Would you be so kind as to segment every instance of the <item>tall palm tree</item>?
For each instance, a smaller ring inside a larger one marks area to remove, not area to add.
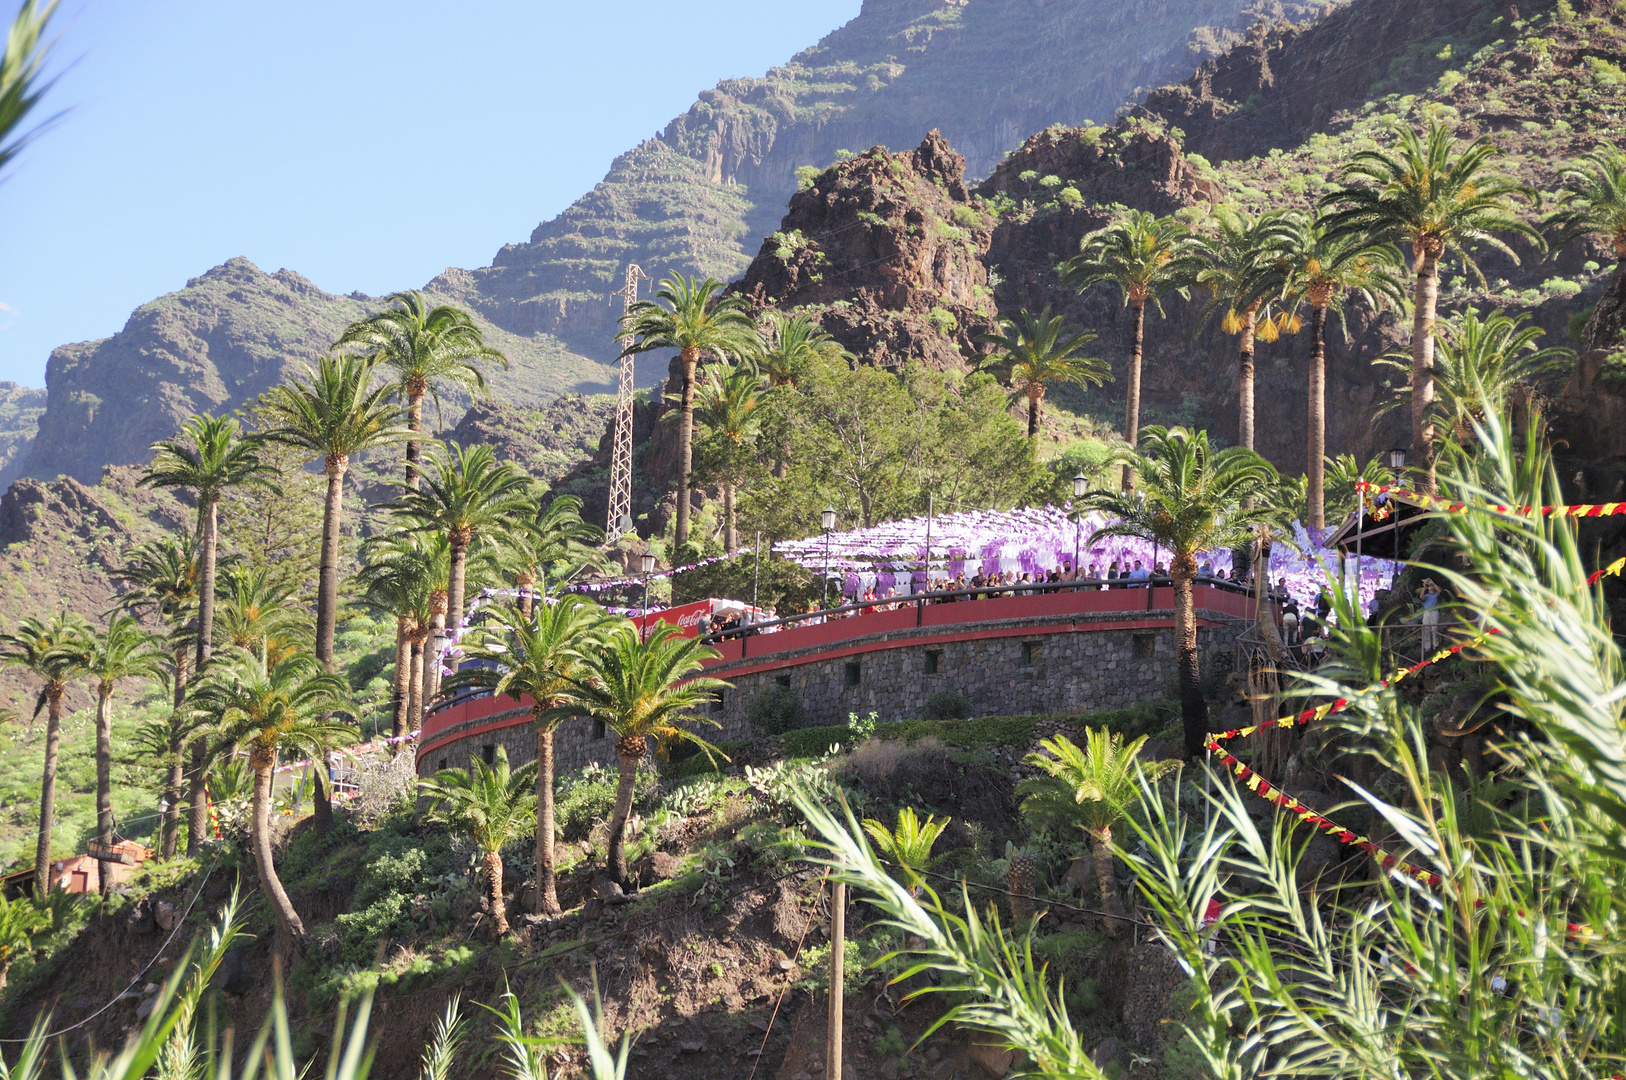
[[[214,669],[194,694],[194,703],[218,725],[224,741],[246,749],[254,778],[251,835],[257,876],[279,922],[296,947],[302,947],[307,933],[277,874],[272,851],[270,821],[275,765],[284,751],[323,761],[329,751],[354,743],[354,729],[330,716],[350,707],[349,687],[343,678],[327,671],[309,654],[297,654],[270,665],[262,655],[232,649],[229,661]]]
[[[1052,317],[1048,306],[1037,316],[1024,309],[1018,319],[1000,319],[1002,333],[982,334],[977,341],[994,346],[993,352],[978,367],[998,371],[1009,380],[1015,393],[1027,399],[1027,433],[1030,440],[1037,440],[1042,401],[1050,385],[1067,383],[1079,386],[1099,386],[1112,379],[1110,365],[1099,359],[1078,355],[1083,347],[1098,336],[1093,332],[1069,326],[1062,315]]]
[[[529,697],[536,736],[536,804],[537,812],[536,857],[539,902],[542,912],[553,914],[560,910],[556,887],[554,786],[555,780],[554,733],[568,713],[561,708],[569,703],[576,680],[590,677],[589,653],[601,647],[613,621],[599,607],[577,597],[562,597],[552,604],[543,603],[532,617],[514,608],[500,617],[497,628],[465,647],[465,656],[492,666],[475,665],[453,675],[448,687],[482,687],[499,696]]]
[[[1562,169],[1560,193],[1555,210],[1544,220],[1544,224],[1558,229],[1555,246],[1564,246],[1583,235],[1598,235],[1608,239],[1618,263],[1626,262],[1626,156],[1612,143],[1605,142]]]
[[[627,354],[662,349],[677,349],[684,373],[680,396],[679,467],[675,543],[687,543],[690,517],[689,495],[695,399],[695,372],[702,353],[710,353],[720,359],[749,360],[762,345],[754,324],[739,296],[719,297],[724,283],[709,277],[703,280],[673,273],[661,281],[653,300],[637,302],[621,319],[618,338]]]
[[[521,615],[528,619],[535,600],[533,589],[540,581],[542,596],[546,598],[550,584],[564,582],[586,571],[607,569],[609,565],[599,546],[603,543],[603,531],[580,518],[581,500],[574,495],[558,495],[543,505],[538,499],[535,511],[527,509],[515,518],[499,557],[511,571],[516,584]]]
[[[762,344],[750,361],[769,387],[795,386],[809,362],[819,359],[846,359],[847,351],[812,318],[803,314],[787,314],[771,309],[762,315]]]
[[[1239,408],[1238,446],[1255,449],[1255,339],[1274,340],[1278,325],[1268,321],[1262,328],[1258,320],[1267,297],[1255,281],[1265,245],[1262,240],[1276,215],[1253,216],[1222,207],[1213,212],[1214,234],[1198,234],[1194,239],[1194,253],[1205,263],[1192,276],[1193,283],[1209,291],[1210,297],[1204,316],[1223,311],[1220,325],[1223,332],[1239,336],[1238,400]]]
[[[434,777],[421,781],[420,792],[430,800],[429,816],[467,834],[482,852],[490,908],[498,937],[510,933],[504,903],[504,869],[501,850],[508,843],[522,838],[536,828],[535,761],[511,771],[506,748],[498,745],[492,765],[471,757],[469,769],[450,768],[439,770]]]
[[[236,418],[195,415],[183,423],[180,438],[153,443],[154,456],[138,483],[143,486],[190,489],[199,504],[196,534],[200,542],[201,565],[197,597],[199,605],[195,671],[203,673],[212,650],[219,540],[218,513],[220,499],[228,489],[253,485],[272,487],[271,469],[259,457],[259,439],[241,436]]]
[[[1083,238],[1080,253],[1065,261],[1060,268],[1061,281],[1082,291],[1098,283],[1117,286],[1132,314],[1124,439],[1132,447],[1138,443],[1145,304],[1151,302],[1161,312],[1161,298],[1172,292],[1187,297],[1189,281],[1202,266],[1188,229],[1174,218],[1159,218],[1146,211],[1130,211],[1126,216]],[[1131,471],[1126,464],[1121,481],[1126,492],[1132,483]]]
[[[625,887],[628,877],[624,832],[632,808],[637,769],[651,742],[690,741],[709,753],[716,751],[685,723],[718,724],[694,712],[731,684],[711,677],[693,675],[718,652],[697,639],[683,637],[676,628],[661,623],[644,641],[630,622],[622,622],[611,632],[603,646],[587,654],[591,664],[585,677],[573,678],[570,699],[538,720],[584,715],[601,722],[618,736],[619,782],[609,824],[609,868],[616,881]]]
[[[1560,347],[1538,348],[1538,339],[1545,335],[1539,327],[1528,325],[1528,312],[1512,317],[1497,311],[1481,321],[1476,310],[1470,308],[1453,317],[1449,317],[1439,326],[1435,370],[1436,396],[1430,418],[1444,426],[1460,447],[1474,443],[1474,423],[1483,423],[1489,414],[1504,412],[1515,389],[1541,373],[1563,369],[1572,362],[1573,352]],[[1380,413],[1410,405],[1410,387],[1401,387]],[[1406,366],[1394,357],[1383,357],[1378,362],[1402,369]]]
[[[398,292],[387,299],[395,306],[350,325],[335,345],[335,349],[358,347],[395,373],[394,392],[406,402],[407,423],[414,435],[406,442],[405,488],[416,488],[421,445],[423,398],[432,394],[439,408],[439,383],[453,383],[476,395],[487,390],[483,362],[492,362],[505,369],[509,363],[504,353],[484,343],[482,331],[467,312],[449,305],[432,306],[420,291]]]
[[[1276,472],[1261,456],[1240,446],[1214,451],[1207,433],[1154,427],[1145,430],[1145,449],[1123,448],[1112,456],[1134,470],[1144,490],[1140,494],[1101,492],[1086,496],[1086,504],[1118,518],[1098,532],[1098,536],[1125,535],[1150,539],[1171,553],[1170,569],[1175,599],[1177,662],[1186,750],[1191,758],[1201,755],[1207,730],[1207,707],[1201,691],[1196,622],[1192,590],[1199,552],[1234,548],[1250,542],[1257,525],[1273,520],[1274,511],[1250,505],[1255,498],[1269,493]]]
[[[1434,393],[1434,334],[1441,258],[1452,253],[1482,282],[1483,275],[1469,253],[1472,246],[1486,245],[1519,262],[1516,253],[1497,234],[1520,234],[1540,246],[1540,233],[1518,215],[1516,198],[1536,199],[1532,188],[1490,168],[1502,152],[1483,135],[1458,151],[1451,128],[1436,119],[1423,136],[1410,129],[1401,129],[1395,149],[1359,151],[1343,166],[1342,181],[1321,198],[1326,232],[1335,237],[1354,235],[1368,243],[1410,247],[1413,257],[1413,325],[1411,347],[1411,410],[1413,453],[1427,473],[1427,490],[1434,491],[1434,433],[1431,410]]]
[[[72,650],[89,632],[89,626],[80,616],[60,611],[47,622],[31,617],[23,619],[14,632],[0,635],[0,667],[21,669],[39,679],[41,685],[33,711],[35,718],[43,709],[47,715],[40,801],[40,816],[35,866],[36,896],[47,897],[51,890],[50,855],[61,725],[61,699],[73,675]]]
[[[408,523],[405,531],[429,531],[444,534],[450,547],[450,573],[448,585],[448,636],[456,642],[463,626],[468,559],[472,547],[479,541],[493,545],[513,527],[531,503],[531,478],[511,464],[499,461],[489,446],[462,447],[453,442],[444,454],[431,455],[420,488],[406,490],[387,507]]]
[[[310,622],[307,615],[297,604],[299,590],[297,581],[275,577],[265,566],[234,566],[227,569],[221,590],[223,605],[216,624],[216,633],[224,645],[267,654],[268,661],[273,664],[293,653],[310,647]]]
[[[730,553],[738,549],[737,514],[737,491],[750,449],[760,431],[761,419],[759,412],[764,402],[760,377],[747,366],[739,365],[724,370],[712,369],[702,384],[694,412],[694,422],[711,439],[712,460],[709,464],[719,480],[724,504],[724,549]]]
[[[1275,215],[1261,228],[1263,252],[1251,286],[1292,305],[1307,303],[1311,309],[1307,449],[1308,525],[1314,529],[1326,527],[1326,475],[1325,329],[1329,311],[1335,312],[1348,340],[1344,301],[1358,297],[1376,312],[1389,305],[1398,310],[1405,308],[1405,285],[1397,272],[1403,264],[1399,250],[1391,243],[1374,244],[1358,233],[1330,234],[1323,219],[1292,213]]]
[[[201,792],[206,785],[209,758],[206,737],[209,727],[207,718],[192,708],[175,708],[158,718],[143,722],[137,729],[134,744],[143,763],[163,771],[161,832],[159,849],[162,859],[173,859],[177,853],[180,830],[180,807],[192,770],[189,770],[189,748],[201,739],[205,741],[205,751],[194,772],[199,776],[198,787]]]
[[[279,385],[268,394],[265,415],[273,426],[262,435],[266,440],[300,448],[323,461],[327,478],[319,568],[314,653],[325,671],[332,672],[338,597],[338,567],[344,478],[352,456],[369,449],[406,441],[412,431],[401,423],[401,410],[390,402],[391,386],[374,384],[375,360],[331,353],[321,358],[315,372],[306,364],[304,380]],[[331,808],[322,771],[318,770],[315,803],[317,828],[324,831],[331,826]]]
[[[442,580],[435,556],[410,538],[404,540],[370,541],[364,550],[366,559],[357,577],[369,603],[397,618],[396,660],[393,691],[394,705],[392,736],[402,738],[418,725],[421,706],[422,648],[428,636],[431,618],[429,607],[430,595]]]
[[[42,70],[52,44],[44,39],[46,28],[58,5],[58,0],[23,0],[10,26],[5,49],[0,55],[0,169],[10,164],[38,131],[38,127],[25,131],[18,130],[39,102],[54,79],[42,80]]]
[[[132,587],[118,599],[130,611],[156,617],[169,629],[173,715],[164,728],[183,735],[190,726],[181,718],[189,679],[189,658],[194,642],[200,563],[196,534],[168,534],[130,550],[125,565],[112,576]],[[185,779],[185,756],[179,743],[162,756],[168,773],[165,789],[160,854],[166,861],[177,852],[183,783]],[[207,812],[200,769],[194,798],[188,800],[198,808],[196,844],[202,844]]]
[[[1124,736],[1102,728],[1098,730],[1086,727],[1083,748],[1062,735],[1040,741],[1043,752],[1026,755],[1025,763],[1043,770],[1044,774],[1022,781],[1016,789],[1023,813],[1079,827],[1088,836],[1103,907],[1111,915],[1121,915],[1121,904],[1116,882],[1112,829],[1140,799],[1141,779],[1155,780],[1178,766],[1174,761],[1141,764],[1137,758],[1148,737],[1143,735],[1126,744]],[[1117,932],[1118,920],[1107,919],[1108,932]]]
[[[97,839],[104,846],[112,845],[114,828],[111,794],[112,742],[112,698],[118,682],[131,679],[149,679],[161,674],[165,654],[160,645],[161,639],[143,629],[135,618],[121,612],[111,615],[106,632],[91,632],[62,647],[73,677],[87,677],[94,683],[96,698],[96,732],[95,736]],[[111,885],[104,862],[99,877],[101,894],[108,895]]]

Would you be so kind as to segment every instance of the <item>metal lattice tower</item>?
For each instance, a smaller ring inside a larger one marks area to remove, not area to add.
[[[607,543],[614,544],[624,532],[630,531],[633,405],[633,354],[625,351],[621,356],[612,451],[611,474],[606,531]],[[639,279],[652,280],[635,264],[628,264],[622,293],[624,313],[629,311],[637,301]]]

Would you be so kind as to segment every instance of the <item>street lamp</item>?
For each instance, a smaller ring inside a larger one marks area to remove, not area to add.
[[[1390,469],[1398,473],[1406,467],[1408,452],[1406,448],[1398,445],[1387,452],[1387,464]]]
[[[1405,447],[1397,445],[1387,453],[1387,462],[1389,467],[1396,475],[1395,480],[1399,483],[1399,474],[1406,466],[1408,453]],[[1401,554],[1401,548],[1400,525],[1401,519],[1399,502],[1391,496],[1390,502],[1393,507],[1394,515],[1393,527],[1394,531],[1394,561],[1399,562]]]
[[[642,630],[641,640],[647,640],[649,616],[649,582],[656,565],[656,557],[651,553],[645,553],[640,558],[641,568],[644,580],[643,597]]]
[[[1075,519],[1076,523],[1075,540],[1075,550],[1072,568],[1075,584],[1080,578],[1080,566],[1082,519],[1083,509],[1079,502],[1088,493],[1089,483],[1087,476],[1081,471],[1073,479],[1073,493],[1075,504]]]
[[[831,538],[836,523],[837,513],[833,507],[826,507],[821,513],[821,525],[825,540],[823,607],[828,609],[828,587],[829,579]]]

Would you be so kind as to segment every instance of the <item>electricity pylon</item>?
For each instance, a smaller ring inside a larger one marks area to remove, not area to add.
[[[613,441],[606,533],[607,543],[614,544],[624,533],[632,531],[631,502],[633,399],[634,380],[632,352],[626,351],[621,355]],[[622,293],[624,313],[629,312],[637,301],[639,279],[652,280],[635,264],[628,264]]]

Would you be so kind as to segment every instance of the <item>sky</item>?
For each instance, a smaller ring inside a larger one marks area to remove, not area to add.
[[[36,115],[62,114],[0,179],[0,379],[43,387],[47,356],[56,345],[108,336],[122,327],[131,310],[238,254],[268,271],[291,268],[329,292],[383,293],[421,285],[449,266],[484,267],[503,243],[518,242],[601,180],[614,156],[661,129],[721,78],[762,74],[858,14],[861,0],[711,0],[701,7],[653,0],[391,0],[61,0],[50,69],[59,77]],[[18,0],[0,0],[7,22]]]

